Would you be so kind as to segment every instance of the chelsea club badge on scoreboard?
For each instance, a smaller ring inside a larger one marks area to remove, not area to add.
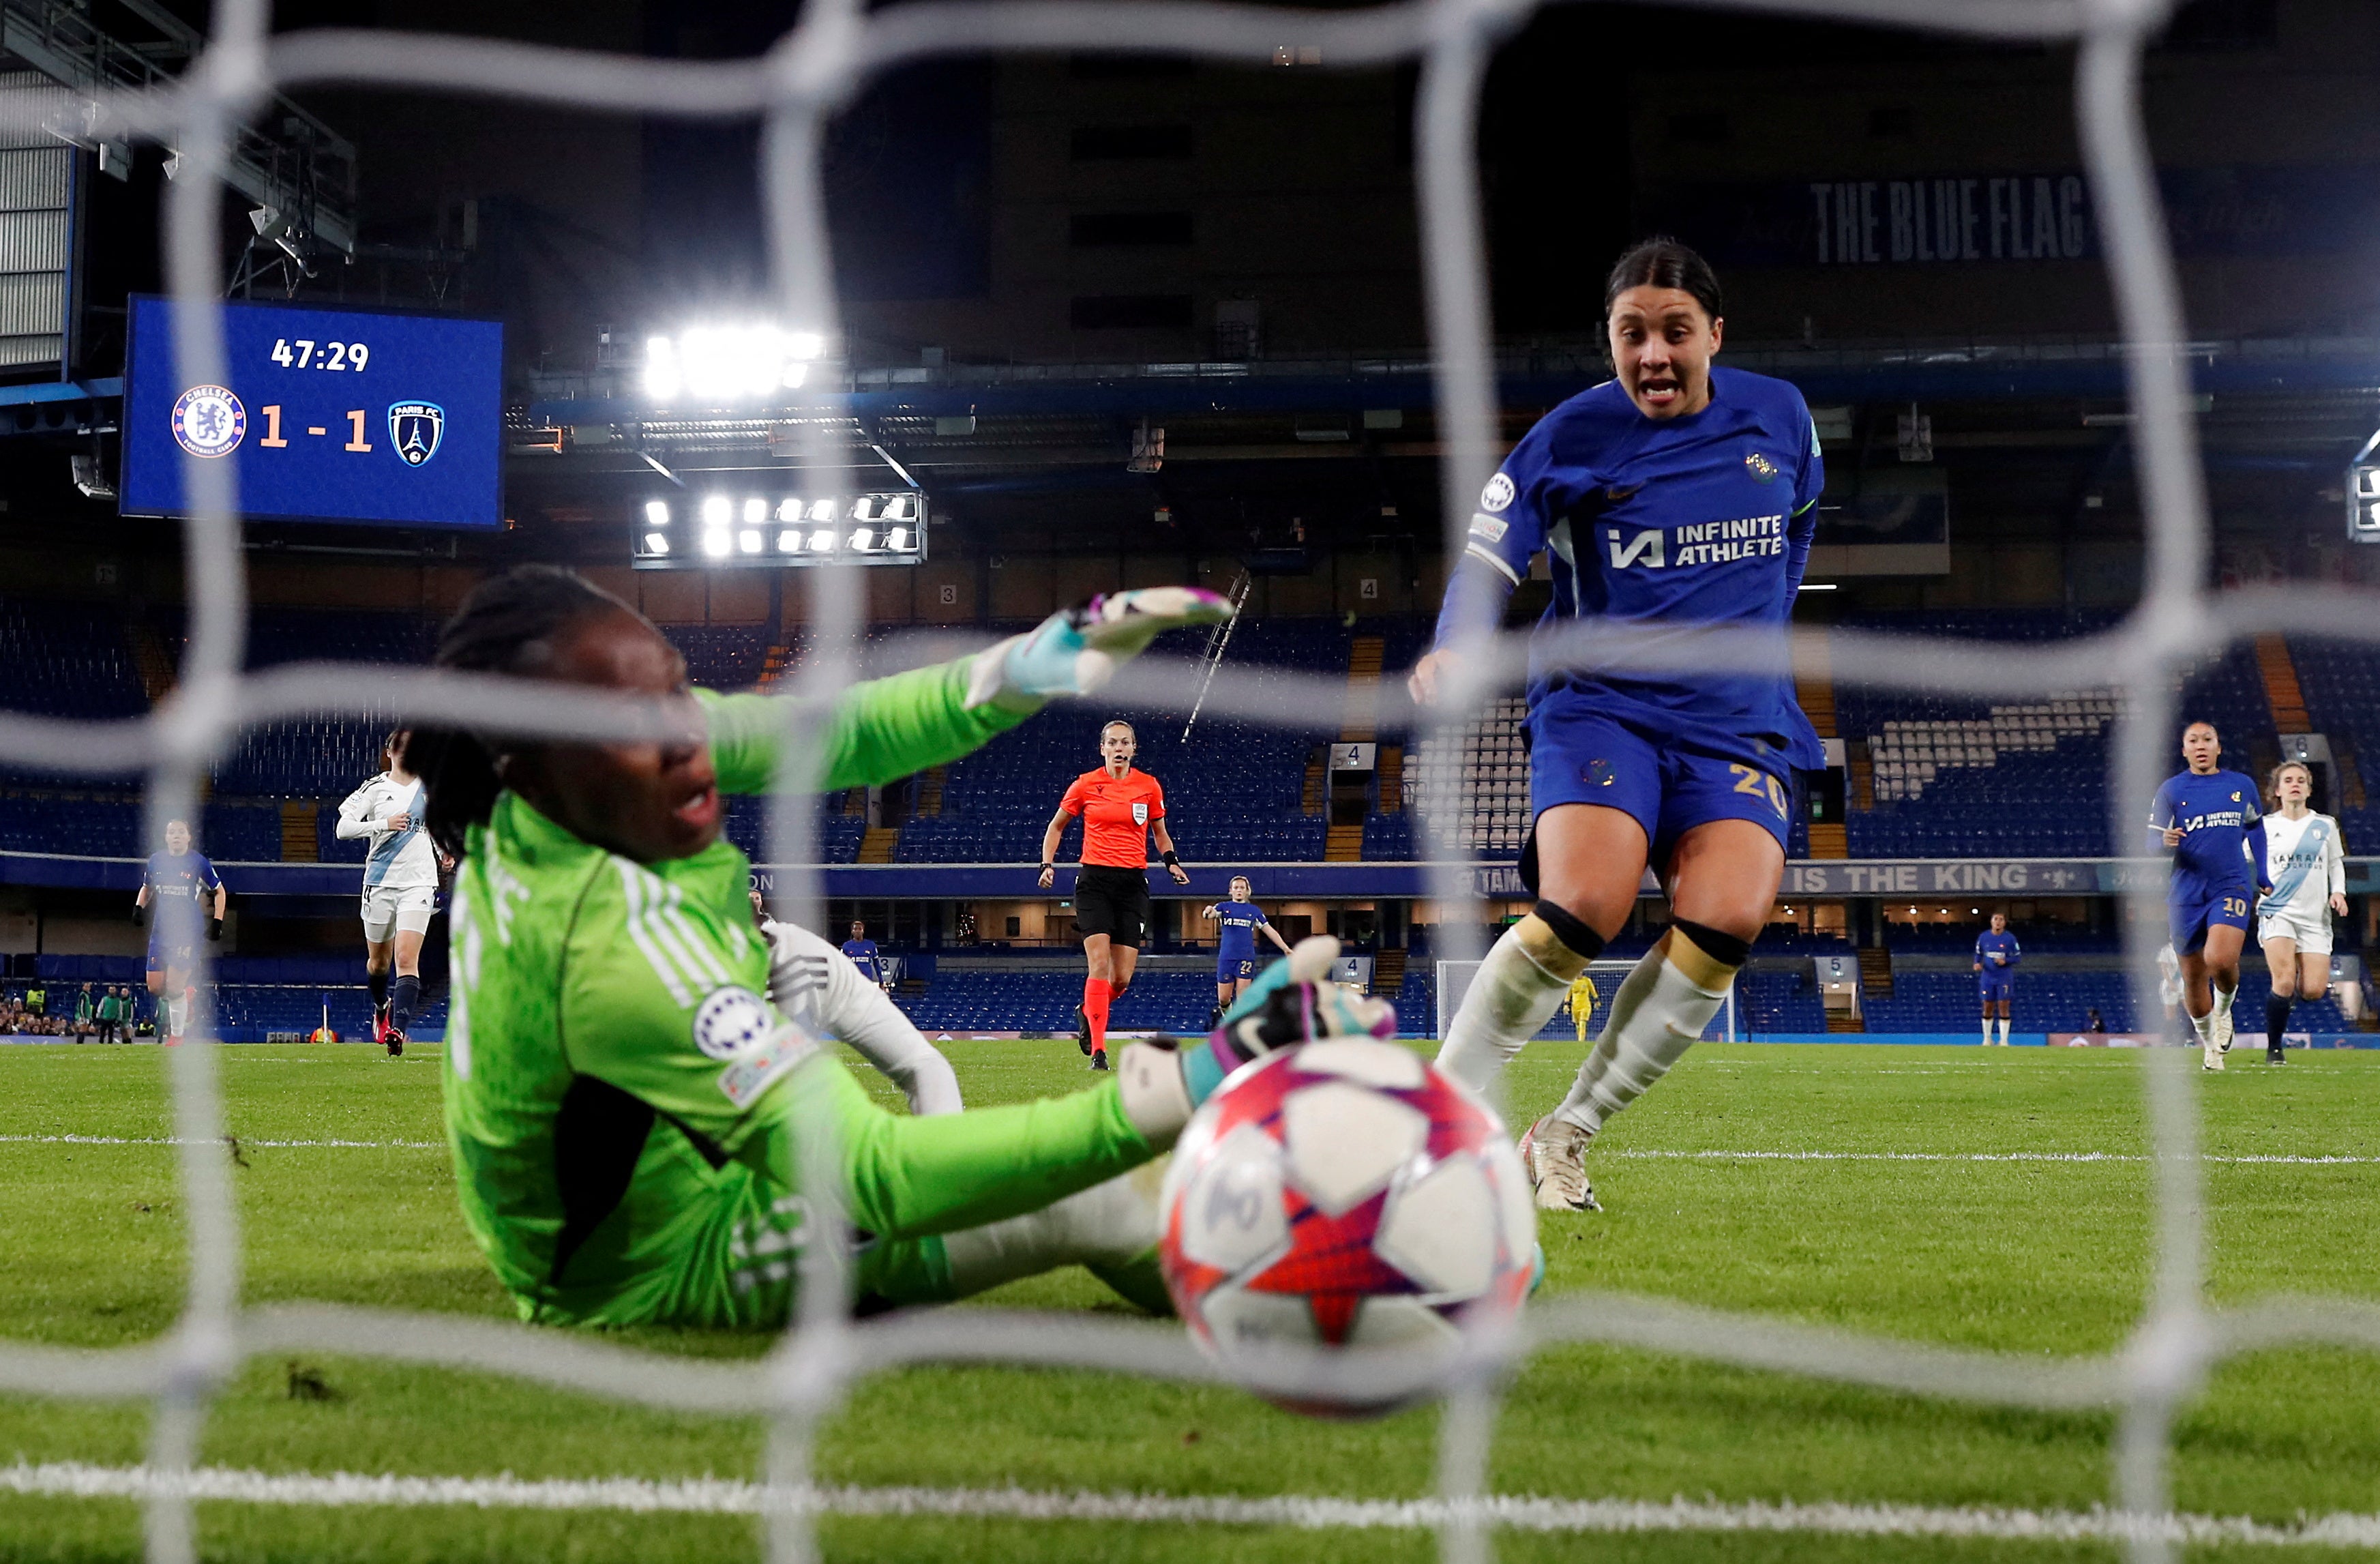
[[[241,445],[247,427],[247,411],[238,397],[228,388],[214,385],[199,385],[185,390],[172,406],[171,425],[175,438],[183,449],[195,456],[212,458],[225,456]]]
[[[406,401],[392,405],[388,411],[390,435],[397,455],[409,467],[419,468],[437,454],[444,426],[444,411],[439,405],[425,401]]]

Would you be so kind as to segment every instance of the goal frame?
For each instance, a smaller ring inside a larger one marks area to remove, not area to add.
[[[1434,1036],[1444,1040],[1449,1023],[1480,961],[1441,959],[1435,961]],[[1595,979],[1599,993],[1589,1030],[1590,1039],[1598,1033],[1619,984],[1639,964],[1636,959],[1598,959],[1589,962],[1586,972]],[[1718,1012],[1701,1041],[1732,1043],[1746,1040],[1739,1023],[1739,975],[1731,980]],[[1576,1042],[1576,1032],[1565,1004],[1532,1038]]]

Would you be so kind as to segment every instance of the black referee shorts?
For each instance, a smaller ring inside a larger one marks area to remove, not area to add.
[[[1075,933],[1080,936],[1106,935],[1112,944],[1139,948],[1144,943],[1153,911],[1145,870],[1092,864],[1082,865],[1074,890]]]

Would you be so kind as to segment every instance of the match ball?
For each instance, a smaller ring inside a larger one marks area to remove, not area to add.
[[[1342,1414],[1386,1411],[1408,1398],[1475,1333],[1509,1324],[1531,1286],[1535,1265],[1536,1216],[1523,1166],[1500,1121],[1479,1099],[1401,1045],[1367,1039],[1333,1039],[1282,1051],[1242,1069],[1201,1106],[1176,1146],[1161,1195],[1163,1275],[1177,1310],[1200,1347],[1227,1367],[1264,1372],[1304,1351],[1414,1381],[1415,1389],[1269,1396],[1299,1411]]]

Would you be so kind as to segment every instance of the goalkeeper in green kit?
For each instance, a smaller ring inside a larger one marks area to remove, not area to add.
[[[767,999],[771,955],[747,912],[748,860],[720,836],[722,793],[763,792],[773,779],[782,708],[771,699],[688,690],[682,657],[632,608],[566,572],[530,566],[480,587],[441,634],[438,666],[600,688],[683,705],[684,735],[660,742],[564,743],[416,726],[404,764],[425,781],[430,832],[459,862],[449,917],[453,983],[444,1070],[445,1118],[467,1224],[527,1320],[777,1327],[790,1316],[810,1226],[796,1123],[832,1122],[858,1310],[948,1301],[1038,1271],[1080,1262],[1144,1307],[1166,1307],[1153,1256],[1158,1222],[1147,1181],[1123,1177],[1167,1150],[1196,1104],[1246,1057],[1318,1034],[1383,1029],[1389,1010],[1321,982],[1328,958],[1276,964],[1281,977],[1221,1031],[1178,1051],[1143,1043],[1124,1051],[1114,1080],[1066,1097],[929,1118],[897,1117],[875,1106],[832,1052],[785,1020]],[[1211,593],[1160,589],[1109,595],[970,657],[850,687],[820,726],[816,786],[829,789],[885,782],[963,756],[1060,695],[1087,693],[1163,629],[1228,614]]]

